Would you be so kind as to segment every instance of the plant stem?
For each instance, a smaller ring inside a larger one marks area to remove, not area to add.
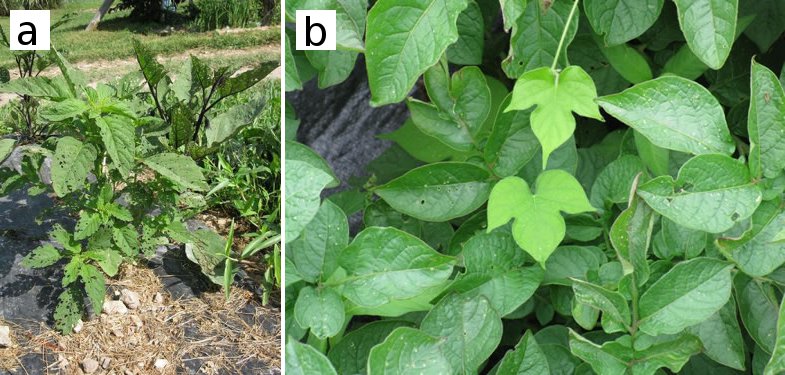
[[[570,27],[571,21],[576,11],[579,0],[575,0],[567,19],[564,27],[553,62],[551,66],[551,70],[555,70],[558,63],[558,59],[560,55],[564,42],[566,38],[566,35]]]

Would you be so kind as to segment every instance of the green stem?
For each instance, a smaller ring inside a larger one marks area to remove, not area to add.
[[[562,50],[563,45],[566,38],[567,33],[570,27],[571,21],[576,11],[579,0],[575,0],[567,19],[564,27],[553,62],[551,66],[551,70],[555,70],[558,63],[558,59]]]

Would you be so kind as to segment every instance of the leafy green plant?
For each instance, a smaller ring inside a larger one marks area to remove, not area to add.
[[[379,136],[396,144],[368,165],[368,176],[350,179],[348,189],[325,196],[324,189],[340,186],[327,161],[296,139],[296,108],[287,107],[285,210],[286,370],[307,374],[518,373],[632,374],[781,373],[785,371],[783,300],[785,261],[785,91],[784,52],[785,10],[778,1],[496,1],[474,0],[406,2],[383,0],[374,2],[321,3],[336,12],[338,51],[295,51],[292,29],[286,33],[286,90],[296,90],[313,78],[324,88],[344,81],[352,71],[360,53],[364,53],[372,107],[405,101],[411,116],[397,131]],[[306,1],[287,2],[286,18],[293,23],[295,10],[314,7]],[[355,235],[347,218],[359,212],[362,219]]]
[[[187,113],[186,103],[176,102],[158,91],[141,93],[130,77],[111,84],[87,85],[81,73],[70,66],[55,49],[51,57],[59,67],[61,75],[52,78],[33,76],[8,82],[4,89],[29,96],[41,102],[38,116],[53,132],[39,145],[19,146],[23,161],[21,170],[3,170],[3,192],[26,187],[30,193],[52,192],[78,219],[73,230],[56,227],[50,232],[51,242],[34,249],[23,261],[24,265],[36,268],[65,264],[62,283],[67,289],[60,297],[55,313],[56,328],[68,334],[85,312],[84,300],[86,295],[94,312],[101,312],[105,290],[105,275],[114,276],[123,262],[154,254],[156,247],[174,242],[185,243],[188,258],[199,264],[205,274],[218,285],[223,285],[234,272],[223,238],[209,230],[188,231],[184,221],[205,208],[205,194],[209,188],[203,169],[191,156],[186,155],[184,145],[193,142],[190,134],[178,149],[168,139],[182,139],[170,135],[189,126],[184,119],[158,118],[150,114],[165,114],[163,105],[171,104]],[[202,76],[214,91],[216,99],[201,107],[205,127],[209,105],[243,90],[254,79],[247,76],[229,77],[226,72],[215,75],[204,65]],[[168,78],[158,64],[141,50],[139,59],[143,75],[157,78],[155,88],[168,91]],[[199,132],[215,146],[248,124],[232,123],[230,131],[213,118],[212,127]],[[15,139],[3,139],[0,143],[0,155],[4,159],[17,147]],[[259,250],[258,246],[268,247],[273,245],[262,242],[239,256],[241,261]],[[183,78],[178,86],[174,90],[191,88],[189,79]],[[48,160],[52,162],[48,176],[44,171]]]
[[[18,94],[18,101],[14,101],[11,105],[7,107],[4,122],[9,125],[11,131],[17,133],[23,137],[25,142],[36,142],[46,138],[51,130],[46,124],[41,122],[36,115],[40,103],[33,97],[22,92]],[[54,64],[56,60],[52,52],[46,53],[38,51],[11,51],[15,61],[19,78],[37,77],[46,69]],[[69,12],[51,25],[50,30],[55,30],[71,20],[74,14]],[[0,82],[5,83],[10,82],[10,72],[3,67],[0,71]],[[7,48],[11,48],[4,29],[0,26],[0,43]],[[17,89],[12,88],[1,88],[0,92],[18,93]],[[26,9],[37,9],[35,1],[25,6]],[[38,6],[44,7],[46,2],[41,2]]]
[[[259,267],[259,264],[249,260],[262,250],[275,246],[274,251],[270,254],[273,259],[266,259],[271,266],[265,274],[264,285],[265,290],[262,301],[264,305],[268,305],[271,291],[280,287],[280,253],[277,248],[277,244],[280,243],[281,235],[274,232],[261,233],[257,235],[236,254],[232,251],[234,242],[235,225],[234,220],[231,224],[223,250],[224,261],[222,285],[227,299],[228,300],[230,296],[230,289],[235,277],[241,265],[252,267]]]
[[[240,0],[218,1],[220,0],[200,0],[195,4],[198,11],[194,24],[198,29],[206,31],[218,29],[224,27],[243,27],[254,26],[262,20],[263,1],[259,0],[246,1]]]
[[[177,74],[177,81],[173,80],[163,66],[157,62],[154,55],[139,42],[135,41],[134,46],[139,64],[146,81],[155,115],[168,125],[167,142],[172,149],[179,149],[198,159],[216,151],[218,146],[252,123],[265,107],[265,99],[261,98],[229,109],[217,116],[211,118],[211,110],[224,100],[250,88],[259,82],[277,67],[277,62],[265,62],[247,71],[236,72],[227,67],[213,68],[194,56],[190,60]]]
[[[261,231],[271,230],[280,231],[280,179],[281,171],[280,150],[281,146],[280,135],[280,80],[267,82],[223,102],[213,110],[218,114],[238,106],[257,101],[259,97],[264,97],[268,103],[251,125],[240,131],[237,135],[226,140],[215,153],[204,159],[204,164],[208,178],[211,182],[211,188],[206,196],[208,206],[217,208],[233,216],[241,216]]]

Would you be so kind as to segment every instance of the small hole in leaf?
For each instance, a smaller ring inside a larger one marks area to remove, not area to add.
[[[420,203],[422,205],[426,204],[425,203],[425,200],[421,200]]]
[[[734,212],[731,216],[731,220],[734,221],[738,220],[740,216],[740,214],[736,212]]]

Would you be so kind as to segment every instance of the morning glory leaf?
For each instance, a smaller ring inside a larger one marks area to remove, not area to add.
[[[496,184],[490,194],[488,205],[488,232],[514,219],[512,231],[515,242],[538,262],[543,264],[565,236],[565,222],[559,211],[571,214],[595,211],[578,181],[564,170],[548,170],[539,175],[535,184],[536,194],[533,194],[525,180],[515,176],[507,177]]]
[[[547,67],[535,69],[525,73],[518,79],[513,90],[511,102],[505,111],[518,110],[524,110],[536,105],[536,109],[532,112],[530,120],[532,129],[543,148],[543,168],[545,168],[549,155],[572,136],[575,129],[575,120],[571,112],[587,117],[603,120],[598,107],[594,100],[597,96],[596,88],[592,79],[580,66],[570,66],[560,72],[556,72]]]

